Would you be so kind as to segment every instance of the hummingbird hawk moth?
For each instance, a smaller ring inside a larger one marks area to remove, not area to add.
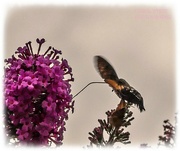
[[[101,56],[95,56],[95,64],[98,71],[100,75],[109,86],[112,87],[115,92],[119,98],[120,98],[124,101],[125,100],[128,102],[135,104],[139,108],[140,112],[145,111],[145,109],[143,103],[143,98],[140,93],[128,84],[125,80],[121,78],[119,79],[116,73],[116,72],[112,66]]]

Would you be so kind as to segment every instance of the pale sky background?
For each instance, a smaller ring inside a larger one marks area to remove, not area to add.
[[[134,114],[135,119],[132,121],[132,125],[124,130],[130,132],[130,139],[132,143],[125,146],[138,146],[143,143],[147,143],[151,146],[157,146],[158,140],[158,136],[163,134],[163,129],[162,124],[165,119],[169,119],[174,125],[174,118],[176,111],[175,82],[175,34],[173,14],[170,9],[163,7],[146,7],[142,6],[130,7],[99,7],[95,6],[87,7],[80,6],[74,7],[50,6],[38,7],[22,7],[14,7],[7,13],[5,29],[5,49],[4,58],[10,57],[19,46],[23,46],[27,41],[32,41],[34,52],[36,49],[36,38],[46,38],[46,43],[42,46],[45,51],[49,45],[62,50],[62,56],[68,60],[73,70],[75,80],[72,84],[72,94],[74,95],[82,88],[90,82],[95,81],[103,81],[97,72],[94,67],[93,58],[96,55],[102,55],[112,64],[120,78],[124,78],[135,88],[140,92],[144,99],[145,112],[140,113],[137,107],[131,108]],[[69,114],[69,119],[66,126],[67,130],[64,134],[64,145],[69,146],[84,146],[89,145],[88,135],[95,127],[99,126],[98,119],[106,119],[105,111],[116,108],[120,100],[111,90],[110,86],[103,84],[90,85],[84,92],[75,98],[75,114]],[[123,144],[119,143],[119,146],[124,146]]]

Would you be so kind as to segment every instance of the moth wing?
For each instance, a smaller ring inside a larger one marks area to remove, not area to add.
[[[120,85],[114,80],[109,79],[105,79],[105,82],[109,84],[109,86],[113,88],[115,90],[121,90],[121,85]]]
[[[94,58],[95,62],[95,66],[101,76],[104,80],[107,79],[118,80],[118,77],[114,69],[110,64],[110,63],[107,62],[103,57],[99,56],[95,56]]]

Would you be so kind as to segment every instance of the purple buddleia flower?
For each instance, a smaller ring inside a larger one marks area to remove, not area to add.
[[[98,121],[100,125],[101,126],[95,127],[93,131],[88,134],[91,135],[87,138],[90,140],[90,145],[87,146],[89,147],[93,147],[95,146],[99,148],[104,147],[113,147],[115,143],[116,143],[120,142],[124,144],[128,144],[132,142],[129,140],[130,133],[128,132],[124,132],[124,127],[131,125],[131,121],[134,120],[134,117],[132,117],[133,112],[129,110],[131,104],[127,103],[127,105],[124,100],[120,100],[122,101],[118,104],[117,108],[106,112],[107,118],[107,120],[101,119],[98,120]],[[105,134],[109,137],[108,138],[104,138]]]
[[[72,74],[72,70],[68,63],[67,59],[61,59],[61,61],[58,60],[62,52],[51,47],[49,47],[45,53],[41,55],[40,52],[42,45],[45,41],[45,39],[37,39],[36,41],[39,45],[37,53],[33,52],[31,45],[31,42],[26,43],[26,45],[18,48],[14,55],[10,58],[5,60],[6,65],[5,66],[4,89],[5,109],[5,123],[6,133],[8,138],[16,140],[20,144],[29,144],[44,145],[46,146],[54,143],[57,145],[61,145],[63,140],[63,134],[65,130],[65,124],[68,117],[68,112],[72,109],[73,112],[74,101],[72,101],[71,88],[70,82],[74,81]]]
[[[175,117],[175,123],[174,125],[170,123],[171,122],[167,119],[168,120],[164,120],[163,128],[164,130],[164,134],[160,136],[159,137],[159,142],[158,146],[163,146],[163,145],[167,147],[172,148],[176,146],[176,139],[175,141],[176,136],[177,124],[177,118],[176,120],[177,116],[176,118],[177,114]]]

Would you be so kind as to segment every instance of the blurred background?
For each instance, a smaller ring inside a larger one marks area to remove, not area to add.
[[[72,94],[74,95],[90,82],[95,81],[103,81],[95,69],[93,59],[94,55],[102,55],[112,64],[120,78],[126,79],[128,83],[140,92],[144,99],[145,112],[140,113],[137,107],[132,108],[134,119],[131,126],[124,130],[130,132],[130,139],[132,143],[126,146],[139,146],[143,143],[148,143],[149,146],[157,146],[158,142],[158,136],[163,134],[163,121],[169,119],[174,125],[174,119],[176,111],[175,82],[175,33],[173,15],[170,9],[162,7],[133,6],[129,7],[116,7],[108,6],[104,7],[92,6],[87,7],[79,6],[44,6],[22,7],[18,6],[10,9],[6,16],[5,43],[4,59],[12,56],[17,48],[24,45],[27,41],[32,41],[34,53],[37,49],[36,38],[45,38],[46,42],[42,48],[46,51],[49,45],[62,50],[62,57],[67,59],[72,68],[75,81],[72,84]],[[104,84],[94,84],[87,88],[75,98],[75,110],[74,114],[69,113],[69,119],[66,124],[67,131],[64,134],[64,146],[84,146],[89,145],[88,132],[92,131],[95,127],[99,126],[98,119],[106,119],[105,111],[115,109],[120,100],[108,85]],[[118,146],[124,146],[122,143]]]

